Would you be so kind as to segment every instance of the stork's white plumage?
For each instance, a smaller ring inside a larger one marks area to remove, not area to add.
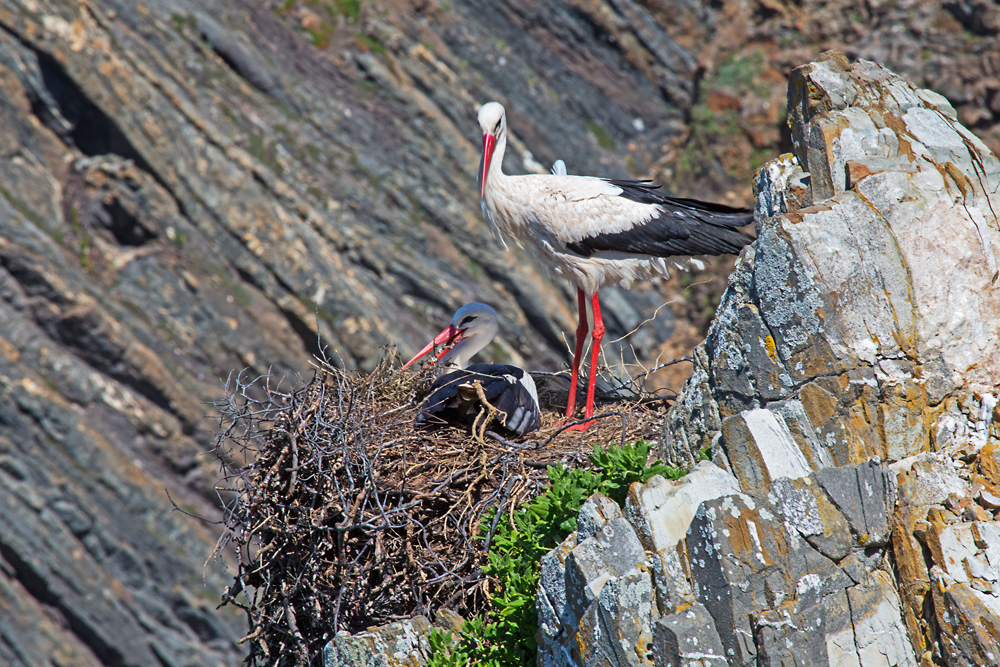
[[[483,151],[478,178],[483,215],[496,235],[506,245],[507,238],[531,252],[544,266],[577,284],[579,316],[567,414],[571,418],[575,407],[577,378],[584,341],[587,334],[586,297],[591,300],[594,317],[593,340],[585,419],[592,417],[597,360],[604,331],[597,294],[598,287],[613,281],[624,285],[659,274],[669,278],[664,256],[736,253],[753,239],[735,229],[753,221],[752,212],[695,200],[678,198],[656,192],[659,186],[646,182],[565,175],[565,169],[553,168],[554,175],[507,175],[501,172],[507,132],[504,107],[492,101],[480,107],[478,118],[483,134]]]
[[[538,429],[541,423],[536,387],[530,375],[516,366],[504,364],[475,364],[468,367],[468,361],[492,341],[498,330],[496,313],[490,306],[480,303],[470,303],[459,309],[448,326],[402,367],[407,367],[442,344],[445,348],[437,357],[445,374],[435,380],[419,410],[414,424],[419,427],[452,421],[471,423],[480,411],[480,399],[474,383],[479,382],[487,401],[499,411],[498,417],[502,425],[511,432],[522,435]]]

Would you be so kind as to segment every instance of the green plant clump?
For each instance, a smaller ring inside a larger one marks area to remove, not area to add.
[[[491,597],[494,609],[487,617],[467,620],[456,642],[449,631],[433,630],[429,638],[431,648],[430,667],[463,667],[467,665],[481,665],[487,667],[531,667],[536,661],[537,614],[535,604],[541,557],[559,544],[576,529],[577,515],[585,500],[597,491],[622,504],[632,482],[645,482],[657,473],[669,479],[679,479],[685,470],[667,466],[658,461],[651,465],[646,463],[652,444],[641,440],[631,445],[611,446],[606,450],[596,447],[589,457],[593,467],[589,469],[568,469],[561,466],[548,468],[549,489],[512,514],[512,518],[500,517],[489,546],[488,564],[483,571],[499,584]],[[495,517],[492,513],[483,520],[482,534],[487,535]]]

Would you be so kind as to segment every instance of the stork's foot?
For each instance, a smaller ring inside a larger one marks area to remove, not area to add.
[[[585,431],[589,428],[597,423],[597,420],[591,419],[579,424],[574,424],[565,428],[566,431],[574,431],[581,432]]]
[[[592,426],[597,423],[598,420],[587,417],[580,423],[575,423],[573,422],[578,421],[568,417],[556,424],[557,429],[560,429],[566,431],[572,431],[581,432],[585,431]]]

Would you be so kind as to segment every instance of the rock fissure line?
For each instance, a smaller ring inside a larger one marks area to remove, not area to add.
[[[65,603],[63,596],[57,594],[49,588],[45,581],[45,577],[38,573],[26,562],[22,559],[16,549],[0,540],[0,555],[14,570],[17,579],[38,601],[55,609],[65,618],[72,633],[101,659],[102,663],[111,667],[123,667],[129,664],[125,657],[113,644],[100,636],[88,622],[86,618],[78,613],[74,606]]]

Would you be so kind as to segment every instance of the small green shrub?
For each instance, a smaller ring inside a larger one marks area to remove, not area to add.
[[[428,637],[431,650],[431,654],[427,667],[463,667],[468,664],[470,658],[469,651],[460,643],[453,646],[454,639],[452,631],[440,629],[432,627]]]
[[[576,529],[577,515],[585,500],[594,493],[601,492],[620,504],[624,502],[629,486],[634,482],[644,482],[656,474],[675,480],[684,474],[683,469],[666,466],[657,461],[652,465],[645,464],[653,444],[641,440],[631,445],[610,446],[606,450],[596,446],[589,458],[593,467],[589,469],[568,469],[561,466],[548,468],[549,489],[509,516],[499,517],[490,545],[485,573],[498,583],[498,589],[492,593],[493,610],[487,619],[475,618],[467,621],[455,646],[449,631],[432,632],[430,667],[460,667],[473,664],[488,667],[531,667],[536,661],[537,614],[535,604],[541,557],[559,544]],[[482,536],[487,536],[496,514],[492,513],[484,519],[481,529]]]

